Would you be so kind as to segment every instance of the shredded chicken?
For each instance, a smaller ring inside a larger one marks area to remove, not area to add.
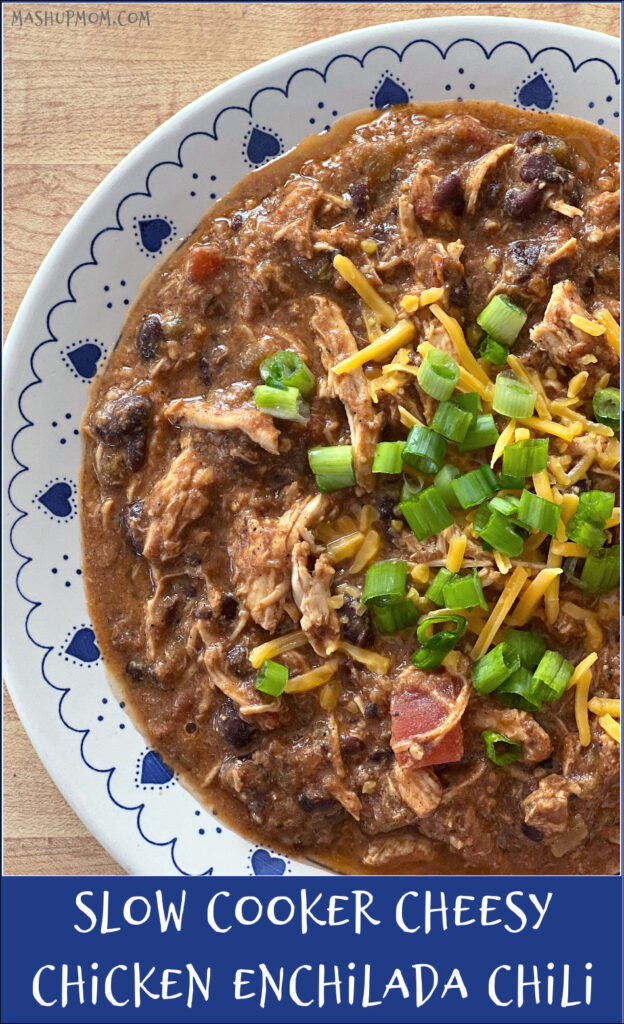
[[[335,572],[326,554],[322,554],[316,561],[312,572],[307,569],[311,551],[308,541],[300,541],[294,547],[292,553],[292,591],[295,602],[302,615],[300,626],[307,636],[314,650],[321,656],[325,656],[331,643],[337,641],[340,635],[340,628],[336,611],[329,606],[330,589]]]
[[[571,316],[576,314],[586,318],[590,317],[575,286],[568,280],[555,284],[543,320],[530,331],[531,340],[540,348],[546,351],[555,363],[568,367],[575,373],[586,370],[592,374],[594,367],[600,367],[600,374],[616,367],[618,361],[617,356],[603,336],[593,337],[571,323]],[[583,361],[583,356],[596,355],[597,363],[586,365]]]
[[[250,613],[254,621],[272,633],[286,615],[297,622],[300,612],[292,598],[290,557],[296,544],[304,539],[314,551],[314,541],[309,527],[319,519],[327,505],[327,499],[323,494],[299,499],[279,518],[257,517],[249,509],[235,520],[228,549],[233,569],[232,579],[238,596]]]
[[[314,302],[316,311],[311,321],[321,353],[322,363],[327,374],[331,394],[340,399],[345,407],[351,434],[355,472],[358,483],[369,491],[373,487],[372,464],[382,423],[382,415],[373,412],[373,406],[365,376],[361,368],[337,376],[332,373],[332,368],[339,362],[358,351],[356,342],[337,305],[326,297],[316,296]]]
[[[278,454],[279,432],[276,428],[272,417],[247,404],[234,405],[237,395],[225,395],[214,403],[204,399],[177,399],[169,403],[165,408],[164,413],[173,425],[185,427],[196,427],[204,430],[215,431],[241,430],[253,441],[272,454]]]
[[[378,867],[398,861],[409,859],[411,863],[431,860],[433,856],[433,848],[430,842],[425,838],[393,837],[379,837],[369,842],[362,857],[363,863],[372,867]]]
[[[178,556],[184,547],[184,533],[189,524],[197,520],[208,508],[210,488],[214,477],[212,469],[204,463],[202,458],[195,448],[187,445],[172,462],[164,476],[154,487],[147,509],[150,519],[143,548],[143,555],[149,559],[164,561]]]
[[[549,757],[552,752],[552,743],[548,734],[538,723],[531,714],[524,711],[502,707],[497,701],[481,700],[470,705],[466,713],[467,728],[477,732],[489,730],[499,733],[516,742],[522,742],[522,762],[532,764],[540,762]]]
[[[241,716],[245,718],[251,717],[254,724],[265,730],[271,730],[277,728],[282,724],[280,719],[281,705],[279,701],[263,703],[258,692],[254,688],[252,678],[242,680],[236,677],[225,667],[221,645],[209,643],[205,650],[203,658],[210,682],[238,705]]]
[[[514,150],[514,143],[509,143],[500,146],[487,153],[473,165],[467,177],[464,190],[467,201],[467,213],[475,213],[479,192],[488,173],[505,155]]]
[[[563,832],[568,828],[569,814],[569,808],[568,801],[573,788],[568,780],[557,774],[551,774],[540,780],[535,790],[523,801],[525,822],[532,827],[536,828],[546,836],[551,836],[557,833]]]
[[[403,799],[419,818],[427,817],[439,806],[444,790],[431,768],[410,769],[403,769],[397,764],[394,769],[394,777],[399,791]]]

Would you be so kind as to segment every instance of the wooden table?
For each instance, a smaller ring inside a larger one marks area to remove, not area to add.
[[[28,24],[26,13],[53,9],[51,4],[3,4],[5,56],[5,334],[42,259],[73,214],[107,173],[152,130],[187,103],[240,71],[292,48],[350,29],[411,18],[478,13],[543,19],[582,26],[614,35],[619,35],[619,3],[427,3],[284,3],[144,4],[139,2],[120,7],[149,13],[149,23],[106,28]],[[5,690],[4,709],[4,871],[10,874],[117,874],[124,873],[92,837],[65,802],[38,760]],[[85,9],[90,5],[65,3],[61,9]],[[14,21],[18,9],[23,17],[21,26]],[[106,9],[105,1],[93,9]]]

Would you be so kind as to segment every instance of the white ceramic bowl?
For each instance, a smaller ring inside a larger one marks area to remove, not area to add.
[[[319,871],[312,865],[279,857],[227,830],[189,794],[148,747],[110,691],[88,617],[80,573],[81,559],[76,493],[80,454],[78,428],[90,381],[118,336],[128,307],[145,275],[188,234],[208,207],[246,173],[352,110],[398,102],[466,98],[495,100],[525,108],[562,111],[618,131],[618,42],[610,37],[560,25],[515,19],[456,17],[374,27],[325,40],[279,57],[226,83],[182,110],[133,151],[93,193],[54,245],[31,286],[11,330],[5,353],[4,397],[5,515],[4,602],[5,673],[13,699],[41,759],[70,804],[105,848],[131,873],[308,874]]]

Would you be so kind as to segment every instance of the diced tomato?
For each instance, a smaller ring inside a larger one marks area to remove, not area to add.
[[[221,254],[217,249],[207,246],[195,246],[190,249],[187,271],[188,280],[192,283],[199,284],[207,284],[220,268],[223,262],[223,258]]]
[[[449,714],[449,708],[436,695],[435,691],[429,692],[414,690],[407,690],[392,696],[391,704],[392,732],[392,744],[393,748],[401,742],[407,740],[418,742],[420,737],[428,733],[440,725]],[[422,767],[459,761],[463,757],[464,746],[462,725],[458,722],[437,745],[424,741],[425,755],[422,760],[415,761],[406,749],[395,754],[396,760],[401,767]],[[449,676],[449,696],[452,683]]]

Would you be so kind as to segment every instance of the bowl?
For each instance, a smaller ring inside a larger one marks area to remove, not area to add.
[[[4,398],[5,536],[4,568],[5,674],[12,697],[37,752],[66,799],[103,846],[132,874],[306,875],[326,872],[309,861],[291,860],[232,832],[193,798],[141,736],[109,686],[87,610],[81,575],[81,550],[76,491],[81,452],[79,427],[90,383],[119,336],[127,310],[146,275],[190,233],[206,209],[245,175],[351,111],[406,102],[451,99],[496,100],[525,109],[562,112],[618,131],[618,40],[578,28],[513,18],[451,17],[373,27],[324,40],[274,59],[227,82],[180,111],[145,140],[97,188],[55,243],[28,291],[11,330],[5,350]]]

